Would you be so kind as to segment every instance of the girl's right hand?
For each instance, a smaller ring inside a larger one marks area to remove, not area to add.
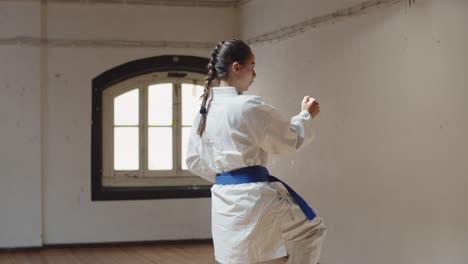
[[[313,98],[309,96],[305,96],[302,102],[302,110],[307,110],[311,115],[313,119],[320,111],[320,107],[318,102]]]

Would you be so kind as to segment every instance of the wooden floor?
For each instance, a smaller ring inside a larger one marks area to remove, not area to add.
[[[210,242],[205,244],[191,244],[127,246],[103,247],[80,247],[61,248],[24,249],[8,251],[0,251],[0,264],[101,264],[181,264],[217,264],[213,256],[213,246]],[[283,258],[261,263],[276,264],[281,264],[286,263],[287,258]]]

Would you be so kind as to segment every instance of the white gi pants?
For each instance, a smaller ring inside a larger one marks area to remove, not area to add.
[[[313,209],[317,216],[310,221],[306,217],[300,207],[298,206],[284,186],[284,185],[278,182],[275,182],[270,185],[277,190],[278,196],[274,200],[271,208],[268,213],[277,224],[280,230],[278,240],[284,240],[289,257],[286,264],[316,264],[319,259],[323,242],[326,236],[326,230],[323,219],[318,215],[317,211]],[[265,264],[270,262],[268,261],[264,262],[256,262],[255,264]],[[253,264],[255,263],[241,263],[244,264]]]
[[[276,215],[278,215],[282,231],[282,238],[286,243],[287,250],[289,257],[287,264],[316,264],[319,259],[323,242],[326,236],[326,228],[323,219],[318,215],[316,210],[313,209],[317,216],[310,221],[306,218],[302,210],[295,202],[281,183],[275,183],[271,185],[279,191],[279,197],[275,202],[274,210]]]

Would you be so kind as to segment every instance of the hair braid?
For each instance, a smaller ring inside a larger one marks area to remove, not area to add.
[[[207,112],[206,104],[209,97],[211,93],[211,85],[212,81],[216,78],[216,70],[215,65],[217,61],[217,57],[218,53],[225,41],[220,41],[212,51],[210,60],[207,66],[208,71],[204,84],[204,92],[202,96],[201,95],[202,101],[202,102],[200,110],[201,117],[198,129],[198,136],[202,136],[205,129]]]

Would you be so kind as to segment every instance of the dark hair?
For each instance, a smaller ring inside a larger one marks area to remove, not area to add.
[[[218,43],[212,51],[210,60],[207,66],[208,73],[205,79],[205,86],[203,95],[201,95],[202,101],[200,112],[202,114],[199,125],[198,133],[201,137],[205,129],[207,111],[206,104],[211,92],[211,83],[214,79],[225,80],[229,78],[229,69],[232,63],[236,62],[243,64],[247,61],[252,54],[252,52],[249,46],[241,40],[231,39],[227,40],[224,40]]]

